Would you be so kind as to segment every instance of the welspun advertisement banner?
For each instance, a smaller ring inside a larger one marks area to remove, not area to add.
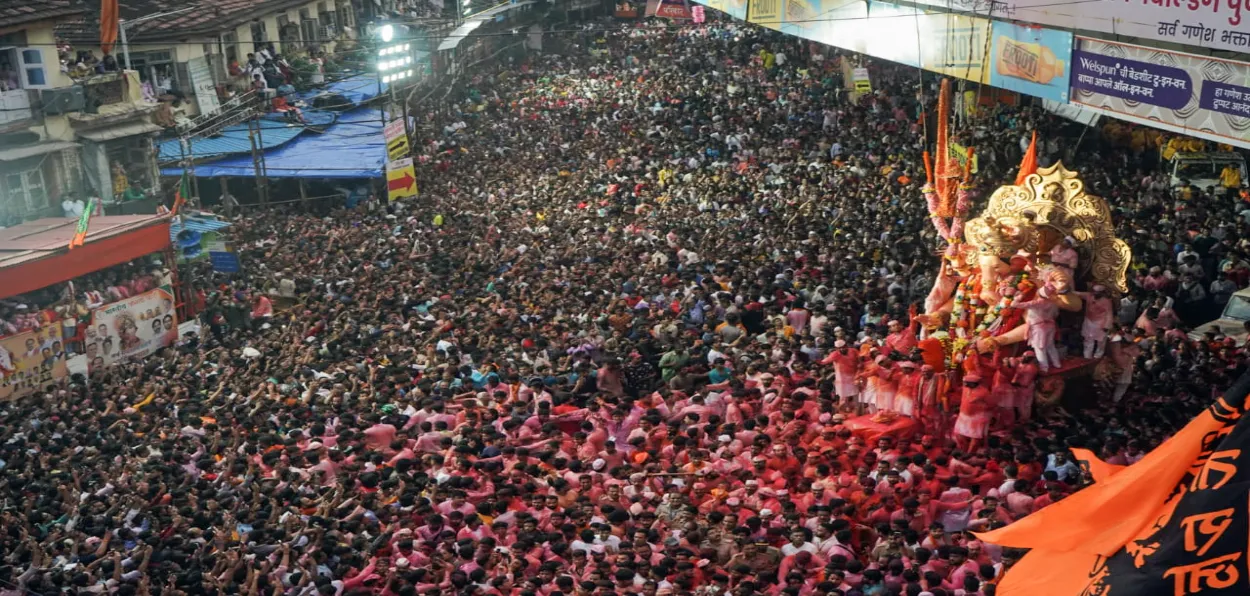
[[[164,347],[174,344],[178,337],[178,322],[174,307],[174,298],[169,288],[160,288],[123,300],[105,305],[93,312],[91,325],[86,334],[86,350],[89,370],[93,371],[127,358],[147,356]]]
[[[1116,117],[1245,148],[1250,148],[1250,64],[1082,37],[1078,36],[1072,62],[1070,102]]]
[[[1068,101],[1071,57],[1074,37],[1071,33],[994,21],[992,32],[992,42],[989,83],[993,86],[1050,100],[1064,102]]]
[[[920,4],[974,13],[979,16],[1106,33],[1244,53],[1250,52],[1250,0],[1079,0],[1066,2],[1049,0],[915,0]]]

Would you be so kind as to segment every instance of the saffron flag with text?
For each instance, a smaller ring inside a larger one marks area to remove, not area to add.
[[[1096,483],[1010,526],[978,535],[981,540],[1001,546],[1032,549],[1004,575],[997,591],[998,596],[1234,595],[1250,593],[1250,475],[1241,473],[1242,466],[1250,469],[1250,417],[1245,416],[1250,377],[1247,372],[1219,399],[1172,437],[1132,466],[1094,471]]]

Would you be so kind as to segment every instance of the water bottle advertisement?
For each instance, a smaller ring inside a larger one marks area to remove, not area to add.
[[[997,87],[1056,101],[1067,102],[1069,95],[1069,85],[1073,44],[1073,34],[1066,32],[994,21],[992,29],[992,41],[990,65],[990,84]]]

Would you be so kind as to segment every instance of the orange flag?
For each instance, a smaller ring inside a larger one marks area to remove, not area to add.
[[[1037,133],[1035,129],[1032,134],[1032,139],[1028,148],[1022,160],[1019,172],[1014,185],[1022,185],[1026,177],[1036,172],[1038,168],[1037,155]]]
[[[1074,448],[1071,449],[1076,461],[1082,470],[1088,474],[1094,483],[1103,482],[1117,472],[1125,468],[1126,466],[1106,463],[1097,457],[1092,451],[1085,449]]]
[[[118,36],[119,18],[119,7],[118,0],[101,0],[100,35],[100,46],[104,55],[110,55]]]
[[[1245,594],[1250,575],[1247,565],[1250,553],[1250,480],[1239,477],[1239,467],[1250,455],[1250,417],[1244,416],[1250,387],[1250,373],[1246,373],[1214,404],[1137,463],[1117,470],[1101,461],[1100,472],[1089,466],[1096,483],[1009,526],[976,536],[987,543],[1032,550],[1007,572],[998,586],[997,596],[1042,596],[1190,594]]]

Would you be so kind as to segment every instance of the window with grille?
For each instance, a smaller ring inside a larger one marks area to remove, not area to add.
[[[319,28],[317,19],[311,17],[309,9],[300,9],[299,13],[302,38],[305,45],[312,45],[320,42]]]
[[[354,14],[351,2],[346,0],[341,0],[335,4],[338,17],[338,25],[341,27],[351,27],[355,26]]]
[[[5,185],[8,197],[8,210],[10,215],[20,217],[27,215],[35,215],[48,207],[48,199],[43,174],[40,168],[36,168],[28,170],[5,175]]]
[[[239,60],[238,37],[234,31],[221,36],[222,52],[226,58],[227,63]]]
[[[328,30],[333,35],[337,35],[337,29],[336,14],[326,2],[320,2],[317,7],[319,23],[324,30]]]
[[[268,41],[266,27],[265,23],[262,21],[256,21],[251,24],[251,33],[254,49],[253,51],[258,51],[265,47],[265,46]]]

